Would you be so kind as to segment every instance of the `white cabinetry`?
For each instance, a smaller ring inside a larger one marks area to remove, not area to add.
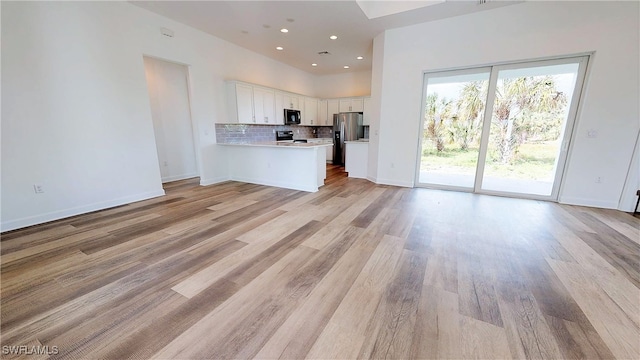
[[[363,125],[368,126],[370,125],[371,102],[371,97],[365,97],[363,103]]]
[[[332,163],[333,157],[333,139],[331,138],[316,138],[314,139],[310,139],[306,140],[310,143],[315,144],[327,144],[331,146],[325,146],[326,156],[326,162],[328,163]]]
[[[229,122],[252,124],[276,124],[275,99],[275,91],[271,89],[254,86],[247,84],[233,81],[227,83],[227,104],[229,115]]]
[[[275,94],[275,114],[276,124],[284,124],[284,95],[281,91],[276,91]]]
[[[337,99],[331,99],[327,100],[327,111],[328,125],[333,125],[333,116],[334,114],[338,114],[340,112],[339,107],[339,100]]]
[[[301,121],[301,125],[318,125],[318,99],[314,98],[304,97],[304,109],[301,113],[302,118]]]
[[[363,98],[345,98],[339,100],[339,112],[363,112],[364,105],[363,104]]]
[[[368,142],[350,141],[345,142],[346,149],[345,158],[346,156],[345,165],[345,171],[349,173],[348,177],[359,178],[367,178],[368,160]]]
[[[318,100],[318,125],[322,126],[323,125],[328,125],[327,106],[327,100]]]
[[[256,87],[253,88],[254,110],[254,118],[256,124],[276,124],[275,105],[275,91],[268,89]]]
[[[227,104],[229,115],[229,122],[244,123],[254,123],[253,110],[253,90],[252,86],[246,84],[234,82],[229,82],[227,85]]]
[[[283,101],[284,109],[289,109],[302,110],[301,107],[302,105],[299,96],[295,94],[289,93],[283,93]]]

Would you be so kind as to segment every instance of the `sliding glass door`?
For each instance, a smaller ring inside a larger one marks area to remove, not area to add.
[[[418,183],[469,189],[474,187],[487,94],[490,72],[490,68],[481,69],[433,74],[426,79],[424,93],[426,93],[423,116],[421,150],[419,156]]]
[[[455,189],[494,194],[511,194],[515,196],[556,200],[586,66],[587,57],[580,57],[491,67],[471,70],[425,74],[422,130],[417,176],[418,186]]]

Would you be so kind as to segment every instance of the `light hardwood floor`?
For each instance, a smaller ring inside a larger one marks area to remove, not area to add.
[[[3,358],[11,358],[4,346],[55,346],[58,353],[51,358],[175,358],[246,359],[465,358],[640,359],[640,220],[622,212],[454,192],[379,186],[363,180],[346,178],[339,168],[329,168],[327,184],[317,194],[232,182],[201,188],[195,179],[166,184],[167,196],[2,234],[1,249],[1,327]],[[48,357],[31,355],[29,359]]]

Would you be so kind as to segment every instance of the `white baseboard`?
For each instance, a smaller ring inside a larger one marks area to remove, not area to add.
[[[19,229],[25,227],[40,224],[65,218],[86,213],[118,206],[165,195],[164,189],[120,198],[103,202],[97,203],[46,213],[14,220],[5,221],[0,224],[0,228],[1,232]]]
[[[376,183],[378,184],[385,185],[389,185],[401,187],[405,187],[412,188],[414,187],[414,183],[411,181],[402,181],[386,179],[377,179]]]
[[[560,197],[558,202],[562,204],[583,206],[590,207],[612,209],[618,209],[618,203],[609,201],[600,201],[591,199],[571,197]]]
[[[162,183],[172,182],[175,181],[193,178],[200,176],[196,173],[192,173],[194,174],[178,175],[172,176],[163,178],[161,179]]]
[[[232,180],[228,177],[217,177],[215,178],[209,179],[205,179],[201,178],[200,183],[201,186],[205,186],[212,185],[228,181]]]
[[[243,182],[261,185],[271,186],[290,189],[295,190],[311,192],[317,192],[318,188],[313,186],[307,187],[301,186],[295,183],[290,183],[260,179],[244,178],[242,177],[232,176],[230,180],[234,181]]]

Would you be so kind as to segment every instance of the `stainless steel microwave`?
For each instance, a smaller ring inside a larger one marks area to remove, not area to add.
[[[285,124],[287,125],[291,125],[300,124],[301,122],[301,115],[299,110],[288,109],[284,109],[284,116]]]

